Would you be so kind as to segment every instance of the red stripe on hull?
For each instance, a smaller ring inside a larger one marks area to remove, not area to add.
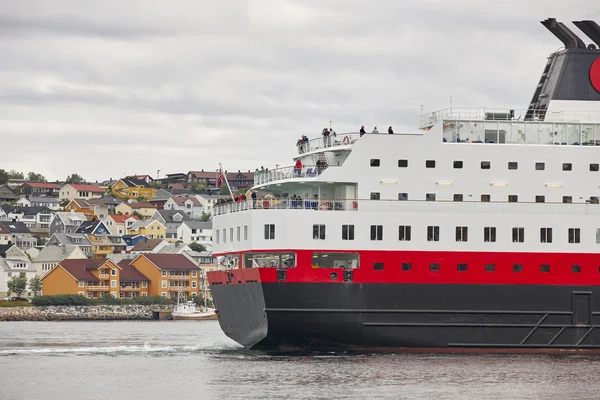
[[[355,252],[360,254],[360,267],[352,270],[352,283],[474,284],[553,285],[600,285],[600,258],[599,254],[581,253],[468,252],[432,251],[372,251],[363,250]],[[313,250],[263,250],[259,252],[295,252],[297,256],[297,268],[286,268],[285,282],[307,282],[338,283],[344,280],[343,268],[312,268],[312,260]],[[270,282],[278,282],[277,268],[240,268],[229,275],[221,271],[209,273],[209,283],[245,283],[249,281]],[[440,271],[430,271],[431,263],[437,263],[440,267]],[[374,270],[374,263],[384,263],[383,270]],[[515,272],[512,267],[516,264],[522,265],[522,272]],[[402,270],[402,263],[411,263],[411,270]],[[458,264],[467,264],[467,271],[458,271]],[[486,271],[486,264],[494,264],[494,272]],[[542,272],[541,265],[551,266],[549,272]],[[573,265],[580,265],[580,272],[572,272]],[[320,250],[316,252],[337,252],[334,250]],[[332,272],[337,273],[337,278],[331,279]],[[240,255],[244,253],[232,253]]]

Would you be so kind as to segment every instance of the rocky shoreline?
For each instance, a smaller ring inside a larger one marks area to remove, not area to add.
[[[172,306],[142,305],[99,305],[97,306],[56,306],[34,307],[0,307],[0,321],[70,321],[93,320],[151,320],[155,319],[154,312],[171,310]]]

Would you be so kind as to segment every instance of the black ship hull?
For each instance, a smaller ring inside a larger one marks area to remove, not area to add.
[[[402,349],[426,349],[444,351],[523,351],[600,350],[600,288],[592,286],[539,285],[406,284],[322,283],[256,283],[212,285],[211,289],[218,313],[219,322],[226,335],[247,348],[263,350]]]

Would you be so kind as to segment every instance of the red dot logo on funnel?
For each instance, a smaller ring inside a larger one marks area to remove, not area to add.
[[[595,61],[592,65],[589,72],[590,76],[590,81],[595,90],[600,93],[600,58],[599,58],[595,60]]]

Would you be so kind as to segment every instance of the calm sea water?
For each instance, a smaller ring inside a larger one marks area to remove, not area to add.
[[[306,356],[276,355],[246,351],[223,335],[216,321],[158,321],[150,322],[0,322],[0,400],[23,399],[145,399],[351,399],[355,398],[484,399],[600,399],[600,357],[580,356],[421,355],[409,354],[325,354]]]

